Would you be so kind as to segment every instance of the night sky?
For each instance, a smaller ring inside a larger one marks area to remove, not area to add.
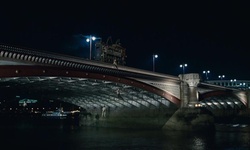
[[[0,14],[0,43],[65,54],[87,58],[89,55],[89,48],[83,36],[88,35],[94,35],[101,38],[105,43],[108,37],[112,38],[113,44],[119,39],[122,46],[126,48],[127,58],[127,66],[148,70],[152,70],[152,55],[158,53],[159,57],[155,62],[155,71],[176,76],[183,72],[179,65],[187,62],[186,73],[199,73],[204,77],[203,70],[210,70],[209,79],[218,79],[218,75],[226,75],[225,79],[250,80],[250,56],[249,52],[250,44],[250,24],[249,17],[250,13],[249,4],[237,1],[177,1],[173,2],[161,1],[131,1],[127,0],[105,1],[96,1],[92,0],[91,2],[83,1],[73,3],[59,1],[46,3],[42,2],[29,3],[21,2],[1,5]]]

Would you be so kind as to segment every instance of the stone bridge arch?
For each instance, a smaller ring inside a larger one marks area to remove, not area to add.
[[[1,78],[2,77],[14,77],[14,79],[23,80],[23,84],[31,84],[36,81],[30,81],[28,80],[32,80],[28,78],[43,77],[41,78],[53,79],[59,77],[67,77],[69,81],[69,83],[72,82],[74,81],[70,81],[70,78],[74,78],[80,80],[91,80],[94,82],[100,82],[95,84],[98,84],[103,83],[103,85],[107,85],[107,84],[112,82],[112,84],[120,84],[120,92],[124,92],[122,88],[135,88],[143,93],[151,95],[146,92],[152,93],[150,94],[156,95],[153,97],[159,97],[154,99],[156,101],[154,102],[151,100],[150,102],[146,101],[149,99],[143,99],[143,94],[142,95],[141,94],[142,98],[138,100],[145,101],[141,103],[147,103],[156,106],[160,104],[167,105],[171,105],[168,103],[172,103],[178,106],[180,105],[180,100],[174,96],[167,92],[160,89],[136,80],[124,77],[119,77],[114,75],[104,74],[100,74],[93,72],[88,71],[72,70],[66,69],[59,67],[55,67],[33,66],[10,66],[6,67],[0,66],[1,70],[5,70],[0,73]],[[42,86],[42,84],[43,80],[38,78],[36,82],[40,82]],[[69,86],[77,87],[75,86],[81,86],[80,84],[76,85],[72,85],[69,84]],[[24,79],[20,79],[22,78],[27,78],[26,83],[25,83]],[[43,85],[44,87],[42,88],[46,88],[46,85]],[[28,89],[32,91],[34,89]],[[124,93],[127,95],[130,93]],[[34,93],[40,93],[38,92],[34,91],[36,92]],[[93,85],[96,83],[92,83]],[[134,106],[138,106],[140,105],[136,105]],[[4,81],[4,79],[1,80]],[[18,84],[18,82],[15,83]]]

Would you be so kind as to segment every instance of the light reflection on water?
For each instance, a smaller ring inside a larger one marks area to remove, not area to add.
[[[131,149],[134,150],[182,150],[215,150],[219,149],[232,150],[243,150],[250,149],[250,130],[225,131],[208,132],[198,133],[175,131],[149,130],[139,130],[117,129],[86,127],[80,127],[75,124],[71,124],[59,121],[55,122],[40,122],[38,123],[22,121],[23,122],[0,125],[1,147],[7,147],[7,149],[30,149],[34,150],[41,149],[65,150],[96,149],[106,150],[110,149],[127,150]]]

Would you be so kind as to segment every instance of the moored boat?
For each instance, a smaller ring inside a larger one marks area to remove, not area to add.
[[[66,119],[67,118],[67,114],[65,113],[64,112],[62,109],[57,109],[59,110],[51,111],[46,111],[46,112],[42,114],[42,117],[52,118],[61,119]]]

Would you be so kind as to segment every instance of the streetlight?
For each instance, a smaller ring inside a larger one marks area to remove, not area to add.
[[[155,59],[159,57],[157,56],[159,55],[155,54],[153,56],[153,72],[155,72]]]
[[[218,78],[220,78],[221,80],[226,77],[225,76],[225,75],[219,75]]]
[[[206,80],[208,80],[208,73],[210,73],[210,71],[208,69],[207,71],[203,71],[203,74],[206,74]]]
[[[181,64],[180,67],[181,68],[183,69],[183,75],[185,72],[185,67],[187,67],[187,64]]]
[[[236,82],[236,79],[231,79],[230,82]]]
[[[234,85],[236,86],[236,79],[231,79],[230,82],[232,82],[231,86],[235,86]]]
[[[95,36],[91,36],[90,34],[89,38],[86,39],[87,42],[90,42],[90,51],[89,58],[91,61],[92,55],[91,57],[92,51],[92,41],[95,41],[97,38]]]

